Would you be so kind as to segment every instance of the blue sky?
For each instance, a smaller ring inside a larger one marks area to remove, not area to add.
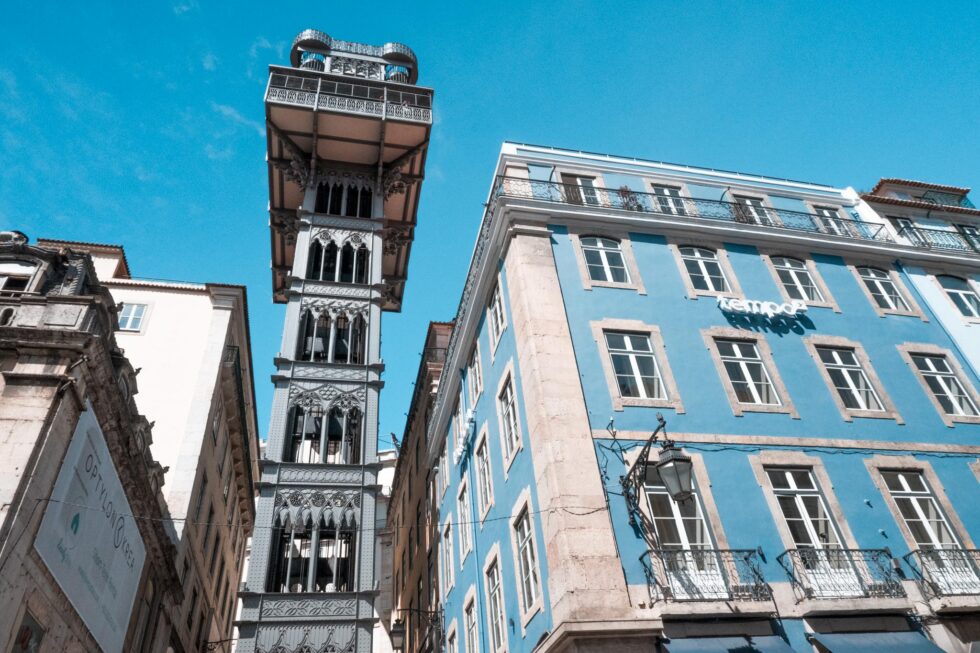
[[[404,312],[385,315],[383,353],[387,366],[379,433],[402,433],[427,321],[453,317],[500,143],[511,140],[765,174],[867,189],[881,176],[899,176],[967,186],[980,183],[980,11],[975,3],[844,3],[760,2],[530,3],[244,2],[215,4],[194,0],[156,3],[15,3],[5,9],[0,32],[0,227],[21,229],[27,235],[123,244],[136,277],[239,283],[248,286],[261,436],[265,438],[271,393],[272,358],[279,347],[283,307],[271,303],[262,99],[268,63],[287,64],[289,43],[302,28],[318,28],[340,39],[376,44],[398,40],[413,47],[420,60],[420,84],[436,88],[435,119]]]

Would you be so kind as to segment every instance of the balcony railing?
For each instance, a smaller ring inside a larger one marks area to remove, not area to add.
[[[931,598],[937,598],[951,596],[980,596],[980,551],[961,549],[918,549],[906,555],[905,559],[914,570],[926,595]]]
[[[956,193],[952,193],[932,190],[926,192],[920,197],[921,201],[943,206],[950,206],[971,209],[975,207],[966,195],[961,195]]]
[[[901,598],[906,596],[897,567],[897,563],[887,549],[790,549],[777,558],[789,575],[794,585],[808,598],[814,599],[835,598]]]
[[[674,601],[768,601],[771,597],[771,590],[763,578],[758,552],[754,550],[683,549],[655,549],[641,556],[652,598]]]
[[[883,242],[892,242],[883,224],[873,223],[830,216],[820,216],[805,212],[749,206],[741,203],[707,199],[669,196],[631,190],[627,188],[613,189],[501,176],[497,180],[493,198],[511,197],[607,209],[613,209],[687,218],[697,218],[763,226]]]
[[[907,226],[899,229],[898,233],[910,243],[915,246],[930,249],[949,250],[970,253],[980,253],[980,239],[971,238],[959,232]]]
[[[396,119],[431,124],[431,96],[427,93],[420,93],[390,89],[382,85],[372,85],[334,81],[321,75],[309,76],[273,72],[270,77],[266,101],[313,109],[379,117],[384,116]]]

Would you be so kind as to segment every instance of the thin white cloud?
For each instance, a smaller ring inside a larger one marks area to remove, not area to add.
[[[226,160],[230,158],[234,155],[234,150],[231,146],[220,149],[212,144],[207,144],[205,147],[205,153],[208,159],[213,160]]]
[[[185,0],[185,1],[174,4],[172,8],[175,15],[180,16],[190,11],[198,9],[199,6],[197,0]]]
[[[207,52],[202,58],[201,64],[204,69],[208,71],[212,71],[216,70],[218,59],[213,53]]]
[[[253,130],[261,137],[265,137],[265,130],[262,124],[256,121],[249,119],[244,116],[236,109],[228,105],[219,104],[212,101],[211,104],[212,109],[220,115],[233,123]]]

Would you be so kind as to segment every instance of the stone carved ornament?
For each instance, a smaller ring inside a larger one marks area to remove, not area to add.
[[[350,317],[360,316],[366,319],[368,315],[370,306],[369,302],[345,299],[325,298],[304,298],[301,305],[301,309],[313,311],[317,316],[325,314],[333,318],[343,315]]]
[[[354,187],[358,189],[366,189],[374,192],[376,188],[376,183],[374,177],[364,173],[351,171],[339,170],[325,170],[321,169],[317,182],[320,185],[325,185],[332,186],[338,184]]]
[[[312,239],[319,241],[324,245],[332,241],[337,247],[341,247],[348,242],[355,248],[363,244],[366,245],[366,233],[362,232],[337,229],[316,229],[312,235]]]
[[[331,524],[336,527],[356,527],[359,519],[360,493],[356,490],[321,491],[310,489],[282,489],[277,491],[274,502],[278,524],[284,527],[293,527],[304,530],[308,524]]]
[[[383,230],[382,235],[384,243],[384,254],[395,254],[404,246],[412,241],[411,227],[405,226],[400,226],[396,227],[389,227]]]
[[[311,599],[265,599],[262,603],[262,617],[356,617],[357,599],[335,599],[325,600],[321,598]]]
[[[279,482],[306,483],[359,484],[362,479],[362,471],[358,469],[314,469],[304,466],[299,468],[285,467],[280,467]]]

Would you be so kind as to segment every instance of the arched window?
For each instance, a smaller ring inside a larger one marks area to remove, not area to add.
[[[352,316],[341,314],[332,318],[325,312],[318,315],[309,309],[302,312],[296,355],[296,360],[311,362],[327,362],[347,364],[364,364],[365,354],[366,323],[363,317],[358,315]]]
[[[819,301],[825,301],[813,279],[805,262],[794,258],[787,257],[773,256],[771,260],[779,279],[787,294],[792,299]]]
[[[323,256],[323,246],[318,239],[314,239],[310,245],[306,277],[307,279],[316,280],[322,280]]]
[[[349,283],[353,282],[354,277],[355,249],[349,241],[342,246],[341,253],[339,275],[337,281],[344,283]]]
[[[361,433],[361,412],[355,408],[350,410],[345,413],[338,408],[333,408],[328,419],[325,446],[325,453],[323,462],[333,464],[359,464],[360,460]]]
[[[716,252],[712,250],[698,247],[687,246],[678,248],[693,287],[697,290],[720,292],[728,292],[730,289],[728,281],[720,265]]]
[[[948,275],[941,275],[936,278],[951,300],[963,315],[969,317],[980,317],[980,297],[968,281],[962,278]]]
[[[326,512],[321,516],[299,523],[286,523],[275,528],[267,591],[290,593],[336,592],[351,592],[356,590],[356,560],[357,523],[342,518],[336,521],[333,514]]]
[[[624,283],[629,283],[630,279],[624,260],[620,244],[617,240],[594,236],[587,236],[580,239],[584,256],[591,280],[603,282]]]
[[[326,360],[328,355],[330,330],[331,325],[329,317],[325,314],[318,315],[308,310],[302,313],[300,335],[297,350],[297,359],[316,362]]]
[[[301,463],[321,463],[321,435],[323,428],[323,412],[321,408],[317,407],[306,409],[296,405],[293,409],[293,418],[290,433],[290,439],[287,454],[284,459],[290,462]]]
[[[878,268],[865,266],[857,268],[859,275],[879,308],[890,310],[909,311],[910,307],[897,288],[888,272]]]
[[[345,283],[367,283],[368,277],[369,251],[364,243],[357,243],[349,241],[339,248],[333,241],[328,241],[324,244],[315,238],[310,246],[306,278],[312,280]]]
[[[314,208],[315,212],[340,216],[370,218],[372,211],[373,193],[371,189],[353,184],[331,183],[320,183],[317,189]]]
[[[0,326],[6,326],[10,324],[14,316],[14,308],[10,307],[7,307],[0,310]]]

